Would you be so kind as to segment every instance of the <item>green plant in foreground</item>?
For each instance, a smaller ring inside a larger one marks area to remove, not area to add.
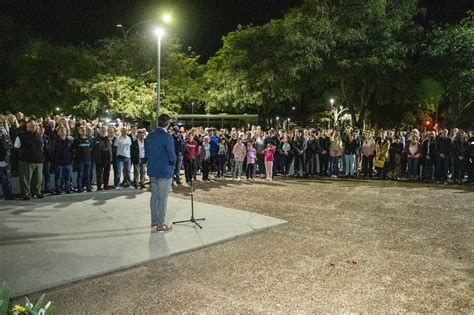
[[[25,297],[27,303],[23,306],[19,305],[14,305],[9,308],[10,296],[10,290],[5,282],[0,282],[0,315],[5,315],[9,314],[14,315],[55,315],[56,311],[54,305],[50,302],[43,306],[45,295],[41,295],[38,299],[34,305],[28,298],[29,297]]]

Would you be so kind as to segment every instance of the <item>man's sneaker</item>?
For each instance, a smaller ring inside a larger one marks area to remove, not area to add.
[[[34,196],[39,199],[43,199],[44,198],[44,194],[38,194]]]
[[[166,224],[161,225],[160,223],[159,225],[157,225],[156,231],[161,232],[166,232],[172,230],[172,227],[171,226],[167,226]]]
[[[119,186],[116,187],[113,188],[117,190],[121,189],[121,187]]]

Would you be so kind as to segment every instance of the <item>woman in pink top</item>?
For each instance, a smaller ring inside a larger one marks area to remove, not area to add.
[[[275,152],[275,148],[272,143],[269,143],[267,147],[263,152],[264,158],[265,159],[266,179],[268,181],[272,181],[273,175],[273,171],[272,173],[273,167],[274,156]]]

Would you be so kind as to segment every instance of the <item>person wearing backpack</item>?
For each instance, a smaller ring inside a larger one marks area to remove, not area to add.
[[[5,128],[4,123],[1,119],[0,122],[0,180],[5,200],[13,200],[10,177],[8,173],[7,164],[7,159],[12,146],[9,136]]]

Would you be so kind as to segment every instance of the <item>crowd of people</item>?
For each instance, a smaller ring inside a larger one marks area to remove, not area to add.
[[[173,137],[176,156],[173,179],[174,185],[181,185],[181,171],[184,167],[184,180],[189,183],[199,177],[202,181],[221,180],[228,178],[253,181],[259,176],[270,182],[277,176],[312,177],[355,177],[398,180],[402,178],[421,181],[435,181],[440,184],[474,184],[474,133],[457,129],[433,131],[412,129],[408,130],[360,130],[350,127],[332,128],[293,128],[289,130],[263,129],[259,127],[222,129],[195,127],[188,130],[175,125],[167,130]],[[0,114],[0,177],[4,199],[14,199],[11,186],[11,176],[19,176],[21,199],[43,198],[45,194],[79,193],[112,189],[134,189],[145,188],[147,184],[147,156],[144,143],[149,131],[134,124],[119,122],[112,124],[97,120],[91,121],[60,116],[39,118],[35,117],[26,118],[22,113],[12,113]],[[76,179],[73,184],[72,173],[77,172]],[[111,181],[111,168],[114,176]]]

